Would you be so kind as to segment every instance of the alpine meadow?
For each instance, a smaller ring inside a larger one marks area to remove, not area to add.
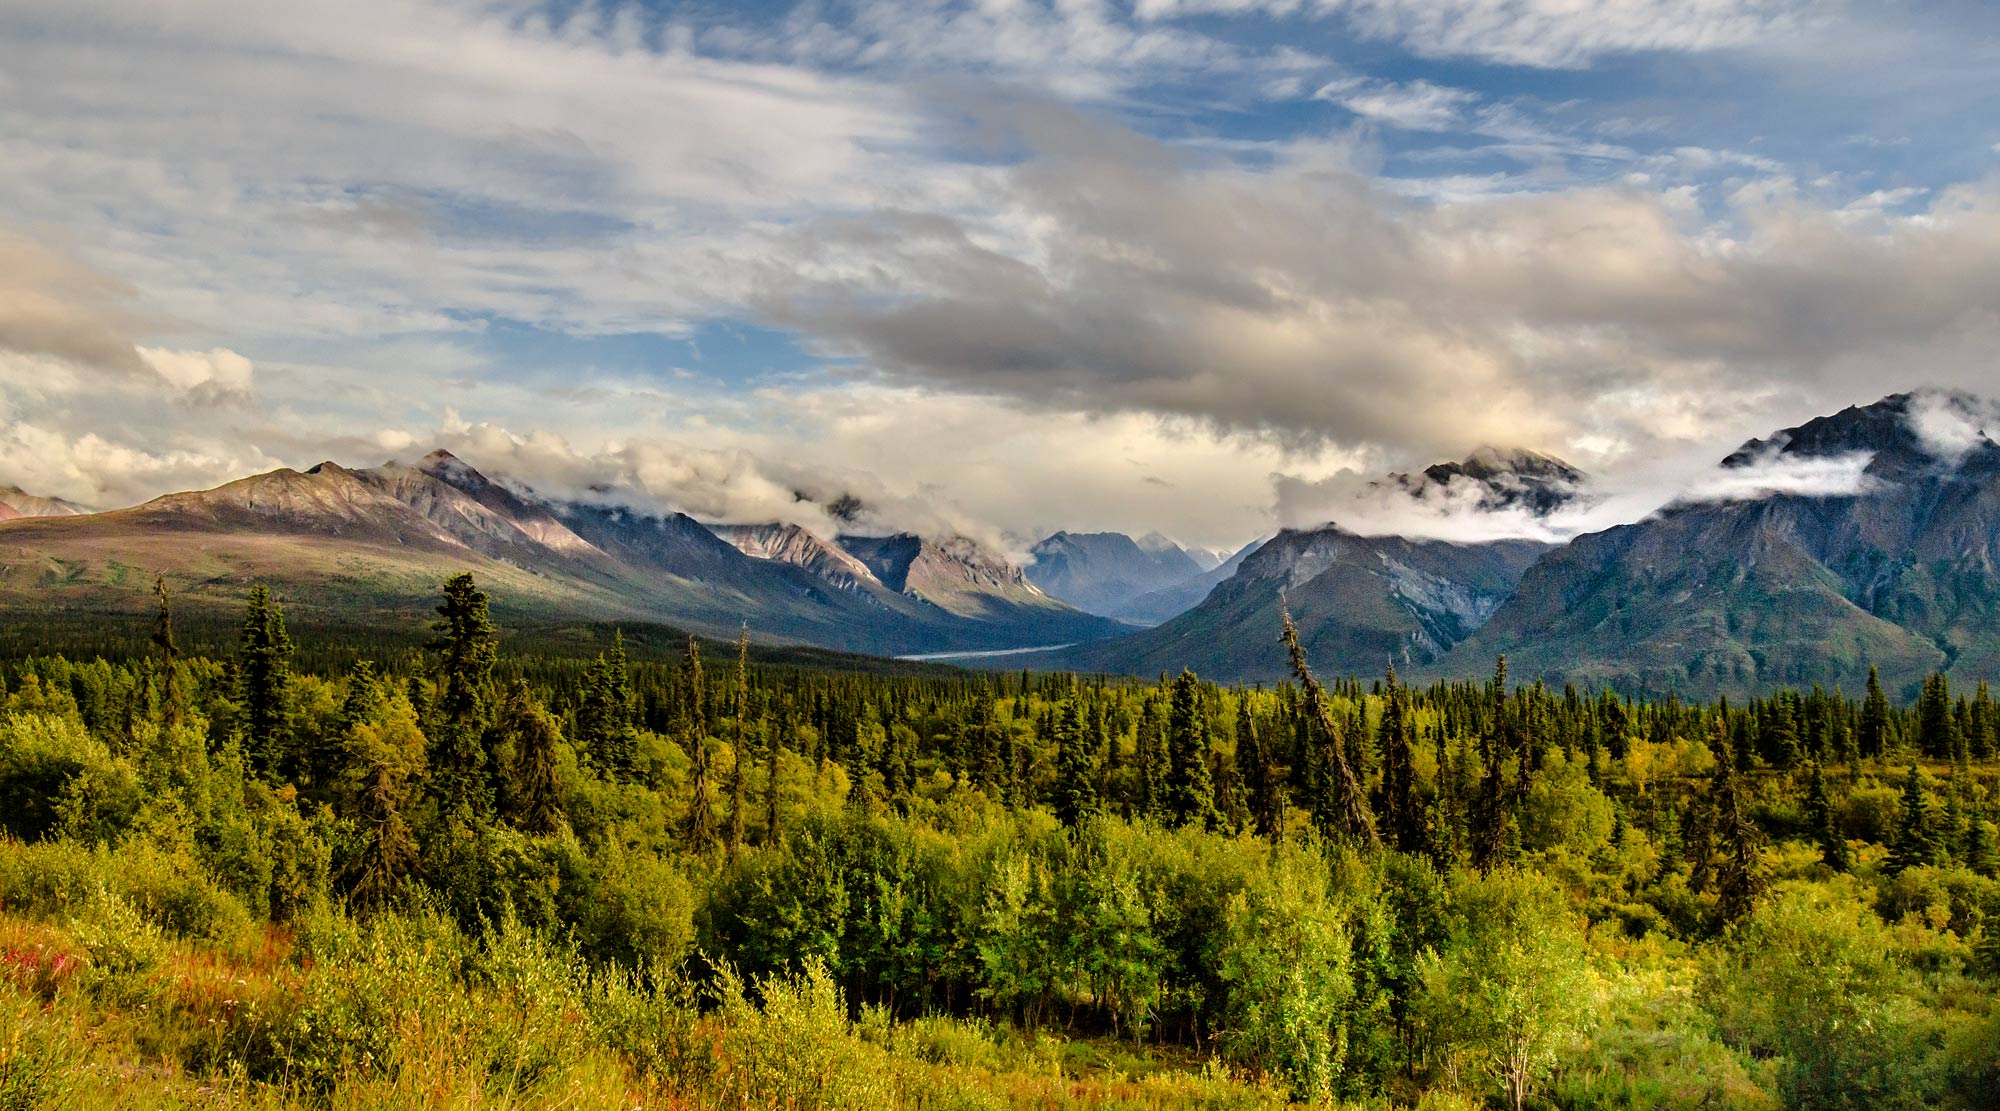
[[[0,808],[0,1111],[2000,1111],[2000,10],[1943,0],[739,0],[0,0]]]

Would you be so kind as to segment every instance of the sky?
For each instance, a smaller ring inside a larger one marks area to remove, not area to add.
[[[725,522],[788,519],[829,531],[820,505],[851,492],[879,527],[961,532],[1018,550],[1053,529],[1158,531],[1225,549],[1275,528],[1336,520],[1470,538],[1548,529],[1549,523],[1467,518],[1463,505],[1385,506],[1373,479],[1500,444],[1546,451],[1591,473],[1598,496],[1564,530],[1602,527],[1715,484],[1713,464],[1744,440],[1904,388],[2000,389],[2000,12],[1980,2],[1853,4],[1820,0],[896,0],[787,3],[356,1],[327,6],[232,0],[3,0],[0,15],[0,482],[105,508],[326,457],[361,466],[448,446],[477,467],[561,496],[609,486],[634,503]]]

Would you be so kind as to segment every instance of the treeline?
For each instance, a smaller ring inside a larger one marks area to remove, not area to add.
[[[856,1017],[953,1016],[1215,1055],[1304,1099],[1439,1100],[1484,1089],[1510,1103],[1849,1106],[1988,1106],[2000,1086],[1995,799],[1999,718],[1986,686],[1959,692],[1934,676],[1914,706],[1893,705],[1872,679],[1864,692],[1778,690],[1742,705],[1646,701],[1506,681],[1409,687],[1395,676],[1320,682],[1286,621],[1296,680],[1268,688],[1219,688],[1187,673],[1150,683],[1033,674],[877,676],[752,664],[747,640],[723,654],[690,641],[677,664],[633,664],[616,635],[592,661],[503,653],[483,594],[466,575],[447,583],[427,650],[320,674],[302,665],[278,599],[253,589],[233,655],[183,655],[164,588],[151,654],[118,662],[33,656],[1,667],[0,821],[20,854],[98,845],[102,861],[174,859],[212,895],[131,894],[145,912],[197,935],[224,922],[438,914],[472,937],[522,928],[571,946],[589,964],[697,985],[823,975]],[[89,895],[78,858],[43,856],[40,882],[0,869],[6,907],[55,907]]]

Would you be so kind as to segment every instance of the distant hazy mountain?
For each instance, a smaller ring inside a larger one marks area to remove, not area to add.
[[[1271,538],[1261,537],[1248,543],[1231,555],[1221,559],[1198,575],[1127,600],[1107,615],[1118,619],[1142,626],[1158,625],[1193,608],[1204,600],[1215,586],[1231,577],[1246,558]]]
[[[1185,582],[1203,573],[1203,566],[1180,545],[1155,531],[1138,540],[1117,532],[1075,533],[1060,531],[1037,543],[1031,550],[1033,561],[1025,568],[1028,578],[1044,591],[1088,612],[1109,615],[1140,595]]]
[[[1835,493],[1786,493],[1670,506],[1649,519],[1576,539],[1527,571],[1514,597],[1447,663],[1450,671],[1476,673],[1503,651],[1518,677],[1553,676],[1702,695],[1786,683],[1840,683],[1855,691],[1874,662],[1889,685],[1907,690],[1934,668],[1971,677],[2000,676],[2000,449],[1979,430],[1942,458],[1918,437],[1914,397],[1899,394],[1748,443],[1722,462],[1727,472],[1846,458],[1868,459],[1861,488]],[[1942,415],[1968,430],[1977,428],[1978,405],[1967,397],[1934,398]]]
[[[152,574],[164,573],[187,607],[236,607],[250,583],[270,584],[299,618],[335,624],[421,625],[442,579],[461,570],[476,572],[499,613],[512,620],[600,619],[660,622],[727,635],[746,620],[757,635],[880,654],[989,649],[1089,640],[1117,627],[1041,594],[1004,563],[953,564],[948,545],[921,543],[900,578],[917,586],[843,591],[826,571],[779,558],[754,558],[683,514],[652,515],[614,506],[557,503],[496,483],[448,453],[437,452],[415,464],[353,470],[327,462],[303,472],[283,469],[202,491],[170,495],[131,509],[82,516],[16,517],[0,522],[0,612],[135,615],[147,612]]]
[[[65,499],[28,494],[16,486],[0,488],[0,521],[20,517],[56,517],[88,514],[90,510]]]

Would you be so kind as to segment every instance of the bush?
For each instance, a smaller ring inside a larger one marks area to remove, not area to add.
[[[168,854],[144,842],[133,842],[115,851],[103,846],[90,847],[65,840],[32,844],[0,841],[0,908],[48,919],[75,913],[105,891],[129,904],[145,921],[174,936],[228,942],[242,939],[252,926],[251,917],[238,899],[218,886],[196,862],[181,854]]]
[[[130,824],[142,801],[138,781],[128,765],[114,759],[103,743],[91,737],[75,718],[31,713],[11,713],[0,719],[0,830],[25,840],[39,840],[66,828],[89,840],[110,840]]]

